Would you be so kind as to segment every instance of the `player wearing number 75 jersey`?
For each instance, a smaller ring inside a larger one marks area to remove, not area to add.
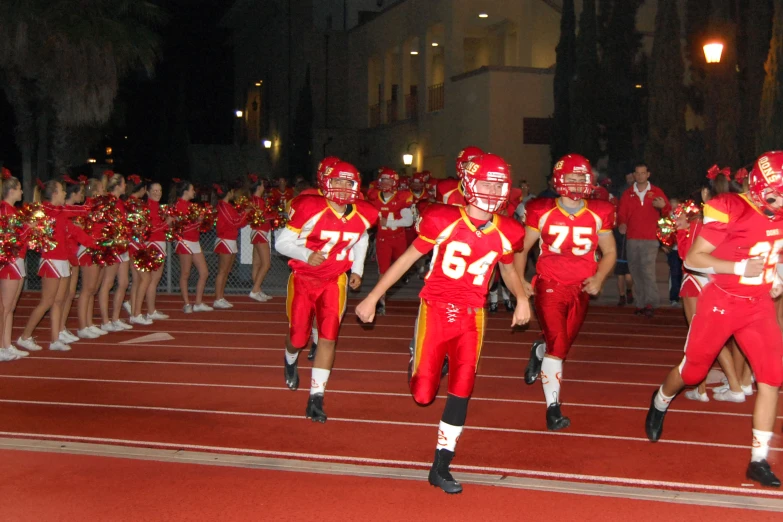
[[[533,384],[540,373],[547,406],[546,415],[547,429],[555,431],[570,426],[570,420],[560,412],[561,396],[560,392],[564,361],[585,319],[590,296],[599,293],[616,260],[615,240],[612,232],[615,222],[615,207],[607,201],[589,199],[593,189],[593,174],[589,160],[577,154],[569,154],[558,160],[553,171],[554,186],[559,198],[539,198],[529,201],[525,209],[526,236],[523,252],[516,255],[517,272],[523,276],[529,249],[539,240],[541,249],[532,288],[527,289],[534,294],[535,309],[545,342],[534,341],[525,375],[526,384]],[[600,247],[602,255],[600,263],[596,259],[596,250]]]
[[[451,476],[449,467],[466,418],[468,401],[471,396],[483,340],[485,320],[484,312],[489,276],[500,261],[500,272],[511,292],[522,299],[514,314],[512,325],[528,323],[530,312],[522,283],[512,265],[514,251],[521,247],[525,230],[514,220],[497,214],[507,202],[510,186],[507,163],[498,156],[488,154],[475,157],[467,165],[463,182],[468,206],[461,207],[432,204],[425,209],[417,224],[418,236],[401,257],[391,266],[365,300],[357,306],[356,313],[363,322],[373,321],[377,300],[424,255],[432,251],[432,261],[420,294],[421,302],[415,330],[414,352],[411,362],[409,382],[414,401],[425,406],[435,399],[441,378],[441,371],[445,356],[449,357],[448,395],[440,424],[435,459],[429,475],[429,483],[449,493],[459,493],[463,487]]]
[[[742,194],[722,193],[705,204],[703,227],[684,260],[686,268],[710,274],[710,281],[702,290],[689,331],[683,361],[670,371],[662,386],[653,394],[646,421],[646,434],[653,443],[661,437],[666,411],[677,393],[686,385],[696,385],[704,379],[723,345],[733,334],[755,374],[758,392],[753,414],[751,459],[746,472],[746,477],[767,486],[780,487],[781,483],[772,471],[767,459],[777,413],[778,392],[783,380],[783,342],[772,299],[780,295],[783,288],[775,270],[783,244],[783,151],[765,153],[758,158],[749,177],[749,192]]]
[[[334,362],[335,346],[341,321],[345,311],[347,286],[356,289],[360,286],[368,243],[367,230],[378,222],[378,211],[360,198],[360,175],[354,166],[344,162],[338,162],[327,169],[318,181],[324,196],[309,195],[297,197],[292,203],[286,228],[281,230],[276,239],[276,249],[282,254],[291,258],[289,265],[292,270],[288,283],[287,300],[287,311],[290,327],[286,342],[285,365],[285,381],[290,390],[297,390],[299,383],[297,362],[300,351],[309,343],[314,316],[318,327],[319,337],[312,373],[310,396],[306,412],[307,418],[324,423],[327,418],[323,408],[324,390]],[[350,270],[350,282],[345,274]]]

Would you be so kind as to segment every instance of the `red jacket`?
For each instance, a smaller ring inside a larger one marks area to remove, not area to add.
[[[52,238],[56,243],[55,248],[41,254],[41,259],[56,260],[69,260],[71,248],[68,237],[68,225],[72,217],[88,215],[89,211],[86,207],[80,206],[71,206],[67,208],[64,206],[54,206],[45,201],[42,206],[46,215],[55,220]]]
[[[217,205],[218,214],[217,219],[216,232],[218,239],[236,240],[239,233],[239,229],[247,224],[247,218],[246,214],[239,214],[234,206],[224,201],[219,201]]]
[[[662,215],[668,215],[671,211],[670,203],[661,189],[649,183],[643,204],[634,190],[634,184],[621,195],[618,213],[618,225],[627,225],[626,239],[647,240],[657,240],[657,223]],[[651,203],[658,197],[662,197],[666,205],[660,210],[655,208]]]
[[[159,201],[155,201],[148,199],[146,205],[149,211],[151,231],[148,240],[149,242],[166,241],[166,231],[168,227],[165,216],[161,212],[161,205]]]
[[[185,227],[182,234],[182,239],[186,241],[196,242],[199,241],[200,235],[199,226],[200,228],[200,222],[195,222]],[[176,203],[175,208],[180,212],[187,214],[192,205],[196,205],[196,203],[191,201],[186,201],[180,198]]]

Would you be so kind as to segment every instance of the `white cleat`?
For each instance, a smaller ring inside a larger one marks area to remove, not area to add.
[[[694,389],[687,390],[684,395],[687,399],[695,401],[704,402],[709,402],[709,398],[706,392],[702,394],[699,393],[697,388],[692,388]]]
[[[96,333],[89,327],[77,330],[77,336],[81,339],[95,339],[101,337],[101,335]]]
[[[193,306],[193,312],[206,312],[213,311],[214,309],[208,305],[204,303],[200,303]]]
[[[54,342],[50,343],[49,350],[54,351],[69,351],[72,349],[69,345],[58,340]]]
[[[139,315],[130,317],[130,323],[134,324],[143,325],[149,325],[153,324],[153,320],[149,319],[140,313]]]
[[[233,305],[224,298],[222,298],[215,301],[214,301],[212,306],[216,309],[228,309],[233,308]]]
[[[156,310],[154,310],[151,314],[147,314],[147,318],[154,321],[155,320],[162,320],[169,319],[169,316],[160,312]]]
[[[19,347],[23,348],[28,351],[38,351],[42,350],[42,347],[38,345],[33,337],[27,338],[29,339],[24,339],[20,336],[16,343]]]

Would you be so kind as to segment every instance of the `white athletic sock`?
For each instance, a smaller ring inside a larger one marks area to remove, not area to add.
[[[547,407],[560,402],[560,391],[563,365],[563,361],[549,357],[544,357],[541,368],[541,379],[545,396]]]
[[[662,412],[666,411],[674,397],[675,396],[666,396],[663,392],[663,386],[661,386],[654,400],[654,405],[656,409]]]
[[[497,304],[498,302],[498,290],[494,290],[489,292],[490,299],[490,303],[493,304]]]
[[[289,365],[293,364],[298,360],[299,352],[299,351],[296,352],[292,354],[288,352],[287,348],[285,351],[285,355],[286,361]]]
[[[463,426],[456,426],[440,421],[439,425],[438,436],[437,449],[445,449],[454,452],[457,443],[463,429]]]
[[[323,369],[313,367],[311,374],[311,386],[310,395],[320,394],[324,394],[326,385],[330,375],[330,370]]]
[[[770,446],[769,444],[773,436],[773,432],[770,432],[753,429],[752,431],[753,437],[751,455],[751,462],[758,462],[767,459]]]
[[[537,346],[536,353],[536,357],[539,359],[543,359],[546,353],[546,344],[542,342]]]
[[[313,326],[311,332],[312,338],[312,342],[316,344],[317,345],[319,337],[318,336],[318,332],[317,328]]]
[[[499,285],[501,294],[503,298],[504,301],[509,300],[510,300],[511,296],[509,291],[505,286],[501,285]]]

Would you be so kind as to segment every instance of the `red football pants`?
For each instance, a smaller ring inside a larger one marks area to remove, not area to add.
[[[380,231],[376,237],[376,257],[380,274],[386,273],[393,262],[397,260],[404,253],[408,246],[404,229],[399,229],[395,231]]]
[[[549,280],[537,276],[535,284],[534,308],[546,343],[546,353],[560,359],[565,360],[575,339],[581,328],[586,316],[590,296],[578,285],[565,285]]]
[[[445,356],[449,356],[449,370],[448,393],[463,398],[469,398],[473,390],[478,362],[483,342],[485,323],[484,308],[476,309],[454,304],[428,302],[421,300],[414,336],[415,340],[413,370],[410,385],[411,392],[415,401],[420,404],[429,404],[434,400],[441,380],[441,371]]]
[[[783,336],[776,319],[776,313],[773,301],[768,295],[751,299],[733,296],[723,291],[712,282],[704,287],[697,303],[696,312],[691,323],[685,347],[685,355],[679,367],[682,378],[686,385],[695,385],[704,380],[720,351],[732,334],[748,360],[758,382],[778,388],[783,382]]]
[[[305,276],[292,272],[289,278],[286,308],[290,326],[289,331],[291,343],[294,348],[301,349],[307,345],[310,339],[314,316],[318,327],[319,338],[336,342],[338,336],[341,320],[345,312],[347,301],[346,296],[347,276],[343,273],[336,279],[329,281]]]

